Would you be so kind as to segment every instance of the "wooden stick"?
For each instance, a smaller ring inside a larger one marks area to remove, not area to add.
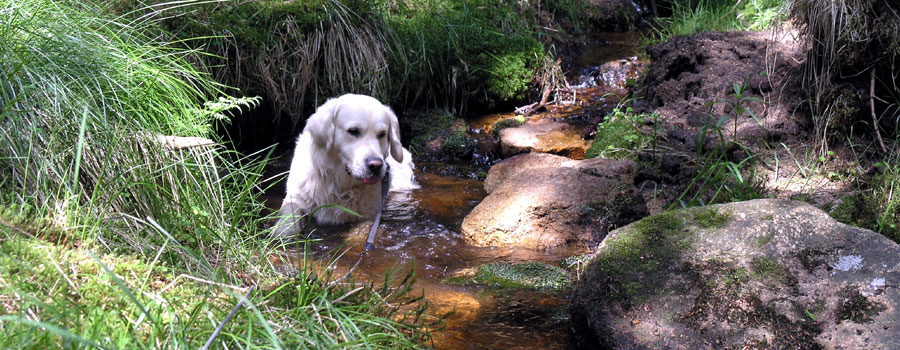
[[[232,318],[237,311],[244,303],[247,299],[255,287],[255,285],[250,287],[245,295],[227,316],[218,326],[205,344],[200,350],[208,350],[212,343],[219,334],[224,327],[227,322]]]
[[[880,134],[879,126],[877,120],[874,101],[875,91],[874,92],[875,82],[875,69],[874,66],[871,72],[870,91],[870,104],[871,112],[873,123],[873,129],[874,127],[876,137],[883,152],[887,153],[887,149],[885,144]]]

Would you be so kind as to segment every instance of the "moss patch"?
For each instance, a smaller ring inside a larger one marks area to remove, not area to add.
[[[497,121],[493,124],[491,129],[494,134],[499,134],[500,131],[506,128],[517,127],[525,123],[526,119],[525,117],[520,115],[512,118],[507,118],[501,119]]]
[[[780,282],[785,285],[796,285],[796,281],[790,273],[787,267],[778,263],[778,262],[773,259],[764,257],[753,258],[751,263],[751,267],[754,273],[754,277],[767,279]]]
[[[732,220],[732,214],[730,211],[720,212],[715,208],[707,207],[705,208],[697,209],[692,212],[694,222],[699,226],[705,228],[722,228],[727,227]]]
[[[592,267],[601,269],[617,280],[626,285],[627,296],[633,300],[657,294],[667,281],[669,273],[667,267],[671,267],[683,251],[689,248],[690,233],[685,229],[686,225],[685,219],[677,212],[666,212],[645,218],[636,222],[605,242],[605,246],[599,253]]]
[[[457,276],[446,279],[444,283],[455,284],[479,284],[502,288],[525,288],[549,290],[560,290],[570,285],[569,274],[563,269],[557,266],[536,262],[528,262],[524,263],[494,263],[481,266],[470,276]]]
[[[877,223],[880,218],[879,211],[879,205],[875,196],[867,196],[860,193],[856,193],[844,197],[832,208],[828,212],[831,217],[840,222],[846,224],[873,230],[877,230]]]
[[[409,147],[411,151],[419,155],[429,150],[454,159],[458,159],[472,152],[475,142],[467,135],[464,121],[445,110],[428,110],[410,116],[407,121],[407,128],[412,136]]]
[[[843,299],[837,311],[839,320],[848,320],[860,324],[873,322],[873,317],[886,309],[886,307],[876,302],[869,301],[867,297],[861,294],[858,289],[848,286],[843,289],[839,295]]]

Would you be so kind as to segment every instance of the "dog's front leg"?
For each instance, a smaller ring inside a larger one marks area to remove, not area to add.
[[[289,196],[285,198],[279,211],[279,217],[275,227],[274,233],[276,237],[285,238],[289,238],[293,237],[302,231],[304,226],[303,219],[305,216],[304,209],[305,207],[298,198],[293,198]]]

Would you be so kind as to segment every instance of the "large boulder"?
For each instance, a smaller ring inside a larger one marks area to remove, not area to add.
[[[662,213],[646,218],[610,233],[597,249],[596,256],[577,285],[571,311],[571,322],[582,345],[601,349],[900,349],[900,246],[875,232],[838,223],[821,210],[802,202],[764,199]]]
[[[598,243],[611,228],[631,222],[648,214],[645,202],[633,185],[635,164],[628,160],[595,159],[585,160],[574,160],[549,154],[531,153],[508,158],[492,167],[485,181],[485,189],[489,194],[462,222],[462,234],[466,241],[477,246],[493,246],[539,248],[551,247],[569,243]]]

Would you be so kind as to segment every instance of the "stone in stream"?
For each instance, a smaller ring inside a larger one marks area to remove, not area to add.
[[[555,155],[539,153],[529,153],[507,159],[491,167],[484,184],[488,195],[462,222],[462,235],[468,243],[478,246],[492,246],[538,248],[552,247],[569,243],[580,243],[587,244],[599,242],[611,228],[629,223],[649,214],[645,202],[633,185],[636,166],[632,161],[605,159],[573,160]]]
[[[836,222],[823,211],[803,202],[769,199],[763,199],[660,213],[609,233],[596,250],[596,255],[577,285],[570,310],[572,326],[582,346],[591,348],[636,349],[900,349],[900,246],[878,233]]]
[[[508,157],[523,153],[534,152],[550,153],[578,159],[584,158],[585,153],[590,146],[590,142],[583,140],[580,131],[567,124],[546,119],[528,119],[523,125],[504,128],[498,132],[502,157]]]

